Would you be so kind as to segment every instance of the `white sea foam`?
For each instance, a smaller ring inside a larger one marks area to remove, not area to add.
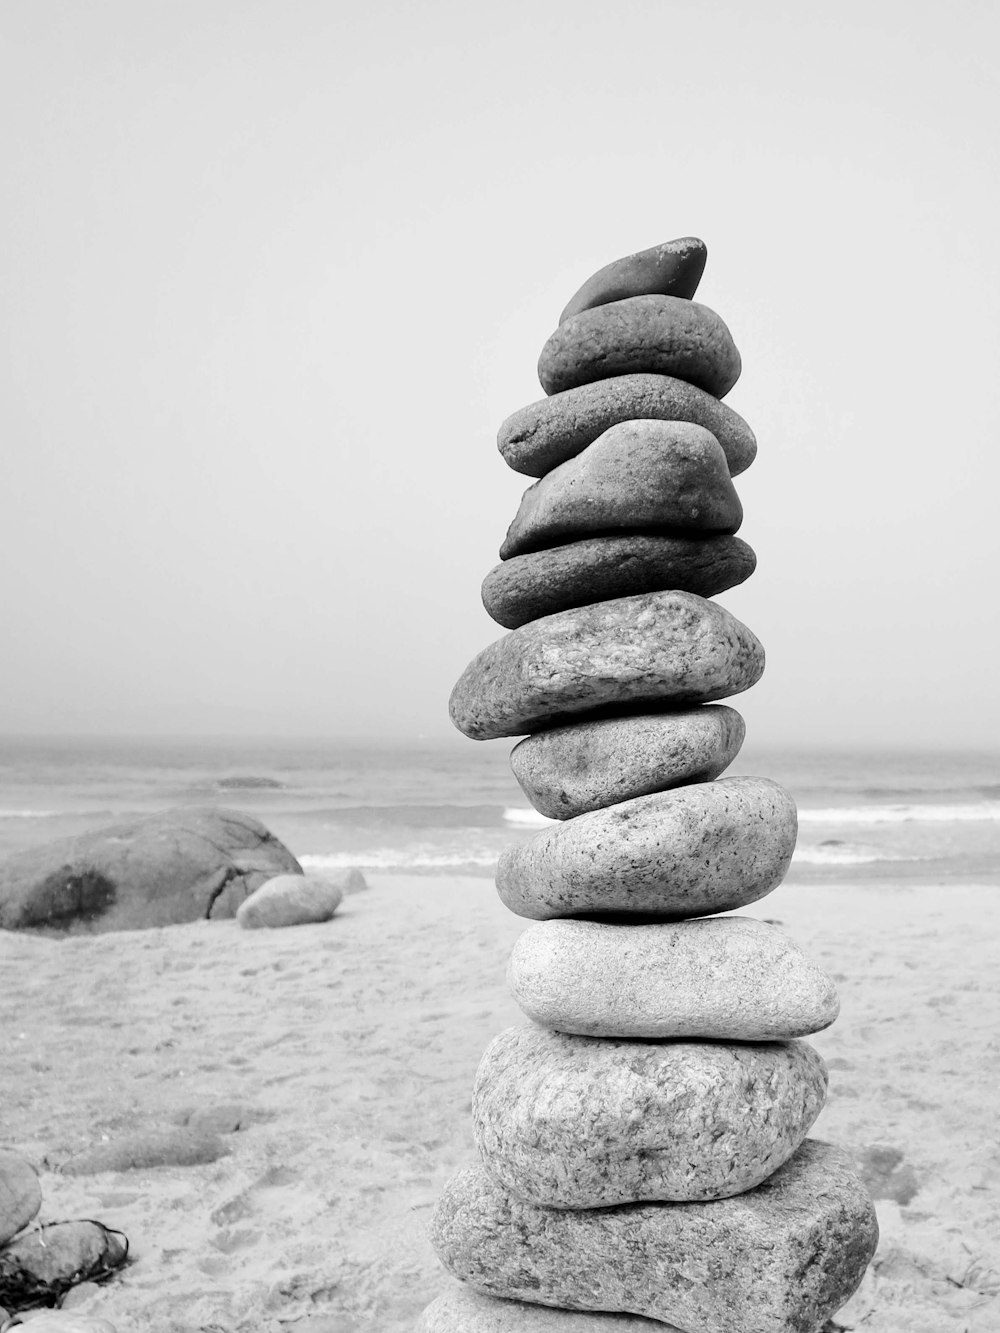
[[[973,804],[934,805],[907,804],[816,809],[799,809],[799,822],[815,822],[845,824],[854,823],[869,824],[919,822],[947,823],[952,822],[1000,822],[1000,802],[982,802]]]
[[[27,819],[56,817],[57,812],[48,810],[12,810],[0,809],[0,818],[7,819],[15,819],[22,818]]]
[[[876,849],[844,843],[813,846],[797,846],[793,855],[793,863],[819,865],[835,865],[839,866],[869,864],[879,862],[912,862],[926,859],[918,856],[898,855],[880,852]]]
[[[375,849],[356,853],[342,853],[303,855],[297,858],[305,871],[320,871],[355,867],[365,870],[407,870],[452,869],[471,866],[493,868],[497,861],[497,853],[488,851],[450,852],[433,852],[420,850],[390,849]]]
[[[517,807],[510,807],[503,810],[503,818],[505,822],[517,826],[530,826],[535,827],[546,826],[559,822],[543,815],[533,808]]]

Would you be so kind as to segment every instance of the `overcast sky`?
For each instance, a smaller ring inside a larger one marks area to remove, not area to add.
[[[710,258],[698,297],[725,318],[743,355],[744,375],[727,400],[757,431],[759,460],[737,480],[758,572],[719,600],[755,630],[769,653],[765,679],[738,704],[757,743],[994,744],[1000,741],[997,518],[1000,430],[997,5],[853,0],[830,5],[713,0],[507,0],[502,4],[311,0],[6,0],[0,6],[0,535],[5,646],[0,731],[445,735],[450,686],[470,658],[501,631],[482,611],[478,593],[527,481],[504,466],[494,440],[502,418],[540,396],[535,360],[568,297],[592,270],[623,254],[687,233],[705,238]]]

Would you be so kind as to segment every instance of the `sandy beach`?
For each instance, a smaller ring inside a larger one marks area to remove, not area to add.
[[[271,931],[242,931],[235,922],[201,923],[148,931],[59,939],[9,934],[3,937],[3,1142],[24,1152],[42,1172],[42,1222],[89,1216],[127,1233],[133,1253],[129,1266],[79,1308],[110,1318],[120,1333],[154,1329],[270,1333],[401,1333],[448,1283],[424,1235],[435,1198],[451,1172],[471,1156],[470,1087],[478,1058],[493,1033],[523,1019],[503,984],[506,955],[525,923],[504,910],[487,879],[383,875],[345,903],[330,923]],[[844,1006],[838,1024],[813,1039],[831,1069],[831,1096],[814,1132],[862,1156],[874,1147],[902,1153],[877,1202],[883,1242],[861,1290],[837,1317],[836,1326],[874,1333],[994,1333],[1000,1326],[1000,1159],[996,1106],[1000,1069],[1000,897],[989,886],[901,887],[787,884],[746,914],[777,920],[837,978]],[[210,1164],[74,1177],[57,1172],[70,1154],[140,1128],[171,1125],[192,1111],[234,1104],[242,1108],[242,1129],[226,1137],[230,1154]]]

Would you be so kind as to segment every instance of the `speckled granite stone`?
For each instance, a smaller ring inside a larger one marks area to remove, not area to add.
[[[755,1191],[710,1203],[650,1203],[583,1211],[544,1209],[517,1200],[480,1165],[460,1171],[447,1186],[432,1219],[431,1240],[441,1261],[454,1276],[486,1294],[569,1308],[635,1313],[702,1333],[813,1333],[854,1293],[875,1250],[879,1233],[872,1203],[844,1153],[823,1142],[807,1140],[790,1160]]]
[[[484,1164],[515,1196],[543,1207],[584,1209],[647,1201],[708,1201],[742,1193],[762,1183],[796,1151],[824,1105],[827,1088],[827,1070],[818,1053],[802,1041],[758,1043],[612,1041],[564,1034],[532,1025],[507,1029],[492,1040],[482,1058],[475,1081],[473,1107],[475,1139]]]
[[[506,463],[516,472],[538,477],[577,454],[612,426],[628,419],[653,419],[689,421],[707,428],[718,440],[726,456],[731,475],[736,476],[752,464],[757,448],[755,437],[747,423],[727,405],[693,385],[675,377],[645,373],[601,379],[534,402],[507,417],[498,431],[498,447]]]
[[[464,1285],[455,1285],[451,1290],[439,1297],[424,1310],[415,1327],[415,1333],[680,1333],[673,1326],[632,1315],[573,1311],[486,1296]]]
[[[554,469],[525,492],[498,554],[504,559],[581,537],[614,531],[663,528],[695,533],[733,533],[739,528],[744,514],[719,444],[709,431],[691,423],[641,420],[615,425],[578,456]]]
[[[707,248],[704,242],[695,237],[684,237],[626,256],[603,267],[584,282],[564,308],[559,323],[584,310],[637,295],[660,294],[690,299],[694,296],[703,273],[707,259]]]
[[[520,1007],[534,1021],[560,1031],[612,1038],[704,1038],[745,1041],[781,1040],[817,1032],[835,1022],[840,1004],[832,979],[779,929],[765,922],[743,917],[711,917],[673,923],[627,925],[561,919],[539,922],[525,931],[514,946],[508,968],[508,983]]]
[[[640,373],[661,373],[686,381],[721,399],[737,382],[741,368],[740,355],[723,320],[706,306],[674,296],[640,295],[586,310],[567,319],[548,339],[538,360],[539,381],[547,395],[613,376]]]
[[[640,796],[684,784],[712,781],[737,757],[746,730],[741,715],[729,706],[709,704],[690,709],[616,717],[558,727],[530,735],[515,746],[510,756],[512,769],[523,791],[537,810],[551,818],[564,819]]]
[[[525,843],[506,847],[499,858],[496,881],[501,900],[515,913],[536,919],[601,914],[647,915],[666,920],[723,912],[757,900],[775,888],[786,874],[795,844],[797,821],[794,801],[780,785],[763,778],[739,777],[686,786],[630,800],[548,827]]]
[[[709,598],[746,580],[756,567],[756,557],[749,544],[732,536],[679,536],[629,532],[621,535],[593,537],[502,561],[483,579],[482,601],[490,617],[506,628],[514,629],[540,617],[602,601],[660,590],[681,590]]]
[[[681,705],[713,701],[748,689],[763,674],[764,651],[752,632],[717,604],[689,593],[668,591],[616,599],[548,616],[513,631],[479,653],[463,673],[450,695],[450,713],[456,728],[476,740],[521,735],[589,711],[631,703]]]

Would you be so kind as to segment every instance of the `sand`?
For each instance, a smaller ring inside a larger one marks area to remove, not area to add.
[[[488,879],[383,876],[346,902],[329,924],[246,932],[230,921],[64,940],[1,935],[3,1094],[0,1141],[21,1149],[42,1171],[44,1221],[91,1216],[127,1233],[135,1261],[78,1308],[109,1318],[121,1333],[143,1330],[332,1333],[401,1333],[448,1283],[424,1235],[430,1211],[448,1175],[471,1157],[470,1090],[478,1057],[495,1032],[522,1019],[502,981],[506,955],[524,923],[502,908]],[[831,1097],[813,1133],[862,1154],[873,1146],[895,1149],[904,1157],[884,1188],[908,1201],[879,1200],[883,1242],[861,1290],[831,1325],[875,1333],[995,1333],[1000,1327],[1000,1152],[996,1103],[1000,1084],[1000,895],[989,887],[786,886],[744,913],[778,920],[839,979],[844,1009],[836,1026],[812,1039],[831,1066]],[[73,1152],[137,1128],[166,1125],[193,1109],[242,1104],[250,1124],[226,1138],[231,1154],[210,1164],[70,1178],[54,1169]]]

